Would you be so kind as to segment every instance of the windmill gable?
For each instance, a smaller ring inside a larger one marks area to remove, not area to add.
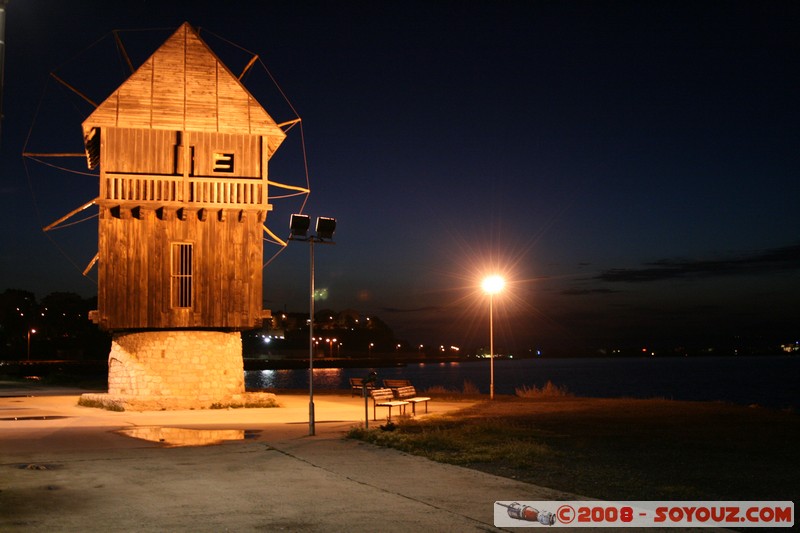
[[[172,36],[83,122],[84,136],[89,138],[93,129],[99,127],[143,128],[182,131],[253,134],[267,137],[271,154],[277,149],[285,137],[285,133],[203,41],[188,23],[184,23]]]

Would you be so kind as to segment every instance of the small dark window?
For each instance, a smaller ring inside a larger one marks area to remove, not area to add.
[[[234,173],[234,153],[213,152],[213,172],[224,173]]]
[[[193,245],[189,243],[172,243],[171,250],[171,306],[174,308],[192,308],[193,293],[192,289],[193,281]]]

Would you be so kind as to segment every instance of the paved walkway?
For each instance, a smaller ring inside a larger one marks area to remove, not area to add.
[[[316,436],[308,436],[308,395],[279,395],[281,408],[259,409],[115,412],[76,406],[80,391],[67,389],[0,387],[0,530],[5,531],[377,531],[492,531],[495,500],[571,500],[579,497],[537,486],[445,464],[343,438],[348,429],[364,422],[364,400],[346,395],[315,395]],[[430,415],[468,406],[465,402],[431,401]],[[218,445],[169,447],[167,443],[197,439],[209,442],[218,437],[229,439]],[[119,430],[152,440],[123,435]]]

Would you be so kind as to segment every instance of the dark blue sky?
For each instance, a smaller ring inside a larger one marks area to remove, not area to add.
[[[231,52],[234,62],[248,60],[216,35],[259,55],[303,120],[312,193],[305,211],[338,218],[337,245],[317,248],[317,286],[328,288],[328,298],[317,305],[379,315],[410,343],[471,344],[487,336],[488,301],[478,291],[478,279],[493,264],[507,273],[511,286],[495,300],[497,344],[590,347],[617,343],[692,342],[698,338],[769,335],[787,341],[800,334],[800,38],[800,3],[774,2],[270,2],[12,0],[7,11],[0,231],[0,288],[26,288],[40,295],[61,289],[92,295],[96,287],[79,273],[94,254],[96,225],[90,222],[45,236],[38,228],[96,195],[96,178],[45,172],[41,164],[29,161],[27,174],[20,155],[33,120],[38,119],[27,149],[75,142],[48,134],[39,105],[62,112],[80,147],[78,109],[59,110],[48,76],[54,70],[88,93],[121,76],[118,61],[81,71],[104,45],[113,48],[112,29],[163,29],[159,31],[121,33],[126,44],[157,45],[184,21],[213,33],[200,35]],[[265,269],[265,300],[274,309],[304,310],[307,305],[308,249],[294,243]],[[284,182],[305,182],[297,130],[276,157],[273,175]],[[284,235],[297,198],[276,202],[269,226]],[[279,122],[292,116],[273,90],[261,103]]]

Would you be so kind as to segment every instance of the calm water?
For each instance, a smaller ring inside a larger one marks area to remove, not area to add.
[[[754,404],[776,408],[800,408],[800,357],[767,356],[757,357],[596,358],[563,359],[495,360],[495,393],[500,394],[514,394],[516,388],[524,386],[542,386],[548,381],[564,387],[577,396],[604,397],[665,398],[681,400],[722,401],[747,405]],[[462,391],[465,381],[472,383],[483,393],[489,393],[489,361],[470,362],[413,364],[403,367],[376,369],[379,379],[409,379],[420,390],[435,386]],[[244,372],[247,388],[264,389],[308,389],[308,369],[302,370],[265,370]],[[370,369],[349,368],[345,369],[314,369],[314,389],[349,389],[349,377],[365,377]]]

